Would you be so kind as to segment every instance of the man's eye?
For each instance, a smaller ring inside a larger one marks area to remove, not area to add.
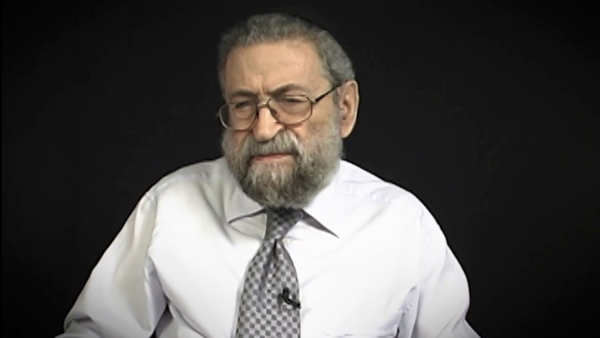
[[[293,104],[302,103],[306,101],[304,97],[300,96],[287,96],[279,99],[280,102],[286,104]]]
[[[252,101],[240,101],[242,102],[237,102],[233,104],[233,107],[236,109],[247,109],[252,107],[253,105]]]

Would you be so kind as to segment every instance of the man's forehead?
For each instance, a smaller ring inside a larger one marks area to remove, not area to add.
[[[320,60],[312,44],[302,41],[282,41],[256,44],[237,48],[232,51],[229,57],[224,70],[225,90],[230,93],[240,90],[261,91],[272,91],[284,86],[288,89],[301,89],[308,86],[323,75]]]

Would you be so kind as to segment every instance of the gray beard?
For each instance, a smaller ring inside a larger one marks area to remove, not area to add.
[[[331,179],[337,170],[343,155],[343,142],[340,136],[338,118],[336,113],[336,118],[332,118],[329,124],[313,127],[309,132],[311,136],[302,145],[291,131],[281,131],[273,138],[265,142],[258,142],[250,135],[244,139],[243,143],[238,150],[233,143],[231,132],[226,130],[222,136],[221,146],[230,170],[246,195],[264,207],[275,207],[302,208],[308,205],[317,193],[330,183]],[[292,153],[292,161],[277,161],[272,163],[250,162],[253,156],[274,153]]]

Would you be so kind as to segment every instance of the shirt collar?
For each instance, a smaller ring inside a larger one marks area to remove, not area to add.
[[[341,162],[329,184],[319,192],[304,210],[317,224],[312,224],[316,227],[338,237],[343,233],[344,201],[340,180],[343,170]],[[233,188],[230,201],[226,204],[224,209],[227,222],[231,224],[235,220],[260,214],[264,208],[245,194],[231,173],[229,178],[232,180]],[[309,219],[307,223],[313,223]]]

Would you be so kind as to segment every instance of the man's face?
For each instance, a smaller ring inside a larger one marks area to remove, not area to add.
[[[284,207],[303,207],[328,183],[331,176],[336,169],[342,154],[342,139],[340,135],[338,108],[333,99],[334,95],[330,94],[313,106],[313,114],[308,120],[298,125],[286,126],[276,121],[267,107],[262,107],[252,128],[246,131],[224,131],[222,142],[223,151],[232,172],[247,195],[263,206]],[[276,92],[280,94],[303,95],[314,98],[329,90],[332,86],[323,75],[318,55],[310,44],[302,41],[286,41],[274,43],[265,43],[238,48],[231,52],[224,70],[224,99],[229,102],[242,99],[254,99],[263,103]],[[290,88],[282,93],[278,90],[284,87]]]

